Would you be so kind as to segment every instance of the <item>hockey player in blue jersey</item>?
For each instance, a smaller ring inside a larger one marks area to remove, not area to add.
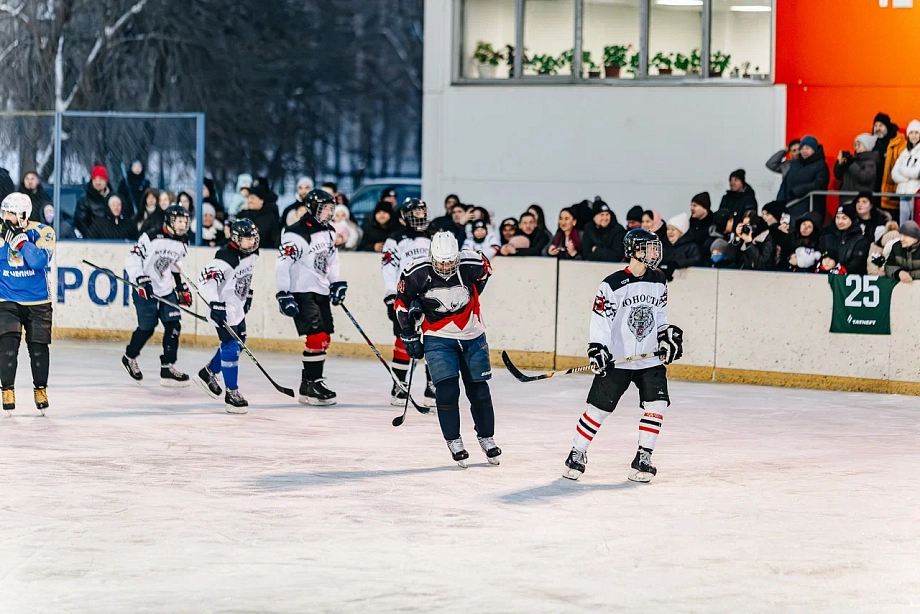
[[[2,221],[2,237],[0,241],[0,381],[3,409],[10,413],[15,407],[15,392],[14,387],[23,327],[26,332],[26,342],[30,356],[36,408],[43,414],[49,404],[47,390],[52,321],[51,295],[48,275],[55,245],[55,234],[51,227],[29,220],[32,210],[31,198],[21,193],[11,193],[0,204],[0,217]]]

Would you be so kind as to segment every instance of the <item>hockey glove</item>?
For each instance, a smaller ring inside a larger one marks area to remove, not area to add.
[[[183,283],[178,286],[176,290],[178,297],[178,303],[182,306],[188,307],[192,305],[192,296],[188,285],[183,282]]]
[[[408,312],[410,322],[412,323],[416,331],[417,331],[425,317],[424,311],[422,305],[419,301],[413,301]]]
[[[146,276],[141,276],[137,278],[136,283],[139,287],[137,290],[139,296],[143,299],[148,300],[153,299],[154,296],[152,283],[150,277]]]
[[[343,281],[330,283],[330,301],[333,306],[341,305],[344,301],[347,289],[347,282]]]
[[[660,358],[664,365],[668,365],[681,358],[683,353],[682,344],[682,338],[683,332],[678,326],[670,325],[658,332],[658,344]]]
[[[288,292],[279,292],[275,295],[278,302],[281,313],[291,318],[296,317],[299,313],[299,308],[292,294]]]
[[[23,245],[28,241],[28,237],[22,230],[22,229],[16,226],[9,221],[4,221],[4,240],[13,250],[20,251]]]
[[[424,358],[424,347],[421,336],[417,333],[403,333],[400,337],[406,349],[406,353],[410,356],[410,358],[418,360]]]
[[[871,261],[875,266],[880,267],[884,266],[886,263],[886,259],[884,255],[879,253],[872,256]]]
[[[210,318],[219,328],[224,326],[227,319],[226,306],[224,302],[214,302],[210,304]]]
[[[397,298],[396,294],[387,295],[384,299],[384,302],[388,309],[393,309]]]
[[[247,298],[244,304],[244,312],[246,315],[250,311],[252,304],[253,295],[253,291],[250,289],[248,292]]]
[[[611,355],[606,346],[598,343],[590,343],[588,350],[589,364],[593,373],[602,376],[606,374],[606,371],[611,360]]]

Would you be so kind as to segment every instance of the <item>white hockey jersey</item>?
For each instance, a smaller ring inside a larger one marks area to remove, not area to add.
[[[258,259],[258,251],[248,255],[244,255],[228,246],[219,250],[212,261],[203,269],[200,276],[199,291],[208,305],[215,302],[223,302],[226,307],[227,323],[232,326],[239,325],[245,318],[245,304],[249,296],[254,268]],[[211,324],[216,324],[209,318]]]
[[[497,255],[501,248],[501,241],[493,231],[489,230],[486,236],[482,241],[478,241],[471,235],[467,235],[462,247],[462,249],[481,253],[488,258],[492,258]]]
[[[335,231],[331,226],[317,222],[308,212],[296,223],[286,228],[282,236],[276,268],[276,279],[278,291],[296,293],[312,293],[329,296],[329,284],[340,280],[340,272],[338,251],[335,245]]]
[[[178,238],[171,238],[158,229],[143,233],[127,256],[125,262],[125,268],[131,282],[136,283],[139,277],[146,276],[150,277],[155,296],[163,297],[173,292],[177,286],[173,275],[179,273],[181,266],[188,251],[188,240],[186,236]]]
[[[415,262],[421,259],[428,259],[430,255],[430,236],[426,233],[407,228],[403,228],[389,237],[384,243],[381,263],[385,297],[397,295],[397,284],[402,274]]]
[[[641,277],[636,277],[627,269],[612,274],[601,283],[594,303],[590,326],[590,342],[602,344],[608,348],[614,360],[658,351],[657,331],[666,328],[667,288],[665,274],[658,270],[649,270]],[[660,359],[655,357],[615,366],[615,368],[636,370],[662,365]]]

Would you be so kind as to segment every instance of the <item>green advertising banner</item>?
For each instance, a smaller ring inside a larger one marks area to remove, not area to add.
[[[828,275],[828,280],[833,292],[833,311],[830,329],[830,333],[890,335],[890,310],[891,294],[898,281],[874,276],[847,275]]]

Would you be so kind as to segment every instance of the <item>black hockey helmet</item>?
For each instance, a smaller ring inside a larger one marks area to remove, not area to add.
[[[307,193],[303,202],[310,214],[320,223],[325,223],[332,219],[335,205],[336,204],[335,197],[327,191],[320,189],[314,189]]]
[[[185,236],[189,230],[190,222],[190,214],[182,205],[174,204],[165,209],[163,230],[168,236],[173,237]],[[184,224],[180,222],[184,219]]]
[[[232,222],[230,228],[230,246],[234,249],[245,255],[251,254],[258,250],[260,241],[260,237],[258,229],[254,222],[250,219],[242,218]],[[245,248],[242,246],[243,240],[248,238],[254,240],[252,246]]]
[[[634,258],[654,270],[659,266],[662,258],[662,245],[661,241],[657,235],[645,229],[638,228],[629,231],[624,238],[624,245],[625,255],[629,258]],[[641,256],[636,255],[641,253]]]
[[[427,229],[429,224],[427,212],[427,205],[423,200],[416,198],[407,198],[401,206],[400,211],[401,216],[406,226],[417,231],[423,231]]]

